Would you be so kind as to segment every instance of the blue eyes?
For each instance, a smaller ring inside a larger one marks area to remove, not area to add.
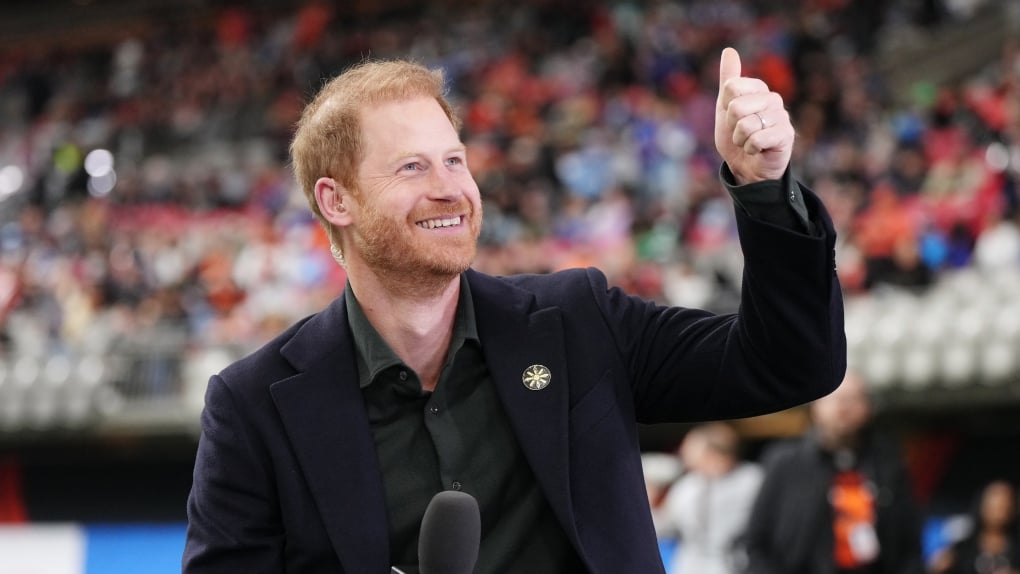
[[[421,163],[417,162],[413,162],[403,165],[401,168],[402,171],[418,171],[424,169]],[[464,164],[464,159],[460,157],[451,157],[444,160],[445,165],[450,166],[460,166]]]

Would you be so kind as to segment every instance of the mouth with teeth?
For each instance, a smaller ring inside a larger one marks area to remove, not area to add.
[[[416,222],[417,226],[424,229],[449,228],[461,225],[463,218],[462,216],[454,216],[456,217],[428,219]]]

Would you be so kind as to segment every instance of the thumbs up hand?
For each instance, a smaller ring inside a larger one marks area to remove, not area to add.
[[[740,185],[770,179],[780,179],[788,166],[792,153],[794,138],[794,130],[780,95],[771,91],[761,79],[741,77],[741,63],[739,55],[733,48],[724,48],[720,63],[720,84],[717,101],[715,124],[715,143],[718,151]]]

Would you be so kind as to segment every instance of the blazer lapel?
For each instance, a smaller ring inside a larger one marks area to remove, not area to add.
[[[382,572],[389,568],[388,528],[382,482],[373,440],[359,385],[355,356],[344,300],[341,296],[325,310],[308,321],[280,351],[301,373],[271,385],[271,393],[302,471],[317,505],[333,546],[347,572]]]
[[[476,313],[476,322],[484,356],[489,368],[491,377],[521,447],[546,497],[570,540],[580,553],[581,547],[574,520],[569,483],[568,418],[568,386],[566,360],[560,308],[548,308],[533,312],[533,295],[494,278],[469,270],[468,277]],[[550,376],[547,386],[539,390],[531,390],[524,382],[527,372],[536,366],[544,367]]]

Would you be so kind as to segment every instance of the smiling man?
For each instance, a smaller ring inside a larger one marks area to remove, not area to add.
[[[419,528],[428,501],[441,490],[461,490],[477,499],[482,521],[476,573],[662,572],[641,470],[636,423],[736,418],[771,412],[815,399],[836,387],[845,369],[842,300],[833,265],[834,231],[821,203],[788,173],[794,134],[781,98],[758,79],[741,77],[739,55],[729,48],[722,53],[715,129],[723,182],[732,195],[746,261],[740,313],[719,316],[695,309],[661,307],[608,287],[603,274],[592,268],[538,276],[491,277],[471,270],[482,215],[479,194],[458,132],[460,122],[443,96],[443,74],[405,61],[363,63],[329,82],[303,112],[291,149],[298,182],[330,237],[333,255],[349,272],[345,292],[329,306],[210,379],[191,494],[184,572],[382,573],[394,566],[405,572],[416,572]]]

